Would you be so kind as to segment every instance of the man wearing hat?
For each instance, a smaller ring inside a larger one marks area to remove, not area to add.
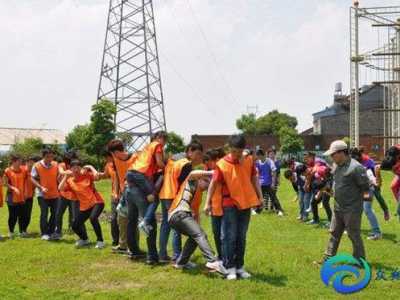
[[[363,209],[363,202],[365,197],[368,197],[369,185],[369,181],[365,170],[362,165],[350,157],[347,144],[344,141],[338,140],[332,143],[329,149],[324,155],[331,157],[334,163],[333,172],[334,208],[334,213],[332,219],[330,230],[331,235],[323,260],[317,263],[322,263],[331,257],[336,255],[342,235],[346,229],[353,246],[353,256],[358,259],[365,258],[365,251],[361,235],[361,220]]]

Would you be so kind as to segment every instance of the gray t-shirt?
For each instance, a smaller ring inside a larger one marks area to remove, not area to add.
[[[194,198],[194,196],[196,189],[197,181],[193,180],[188,180],[185,185],[184,191],[182,196],[176,208],[168,214],[168,220],[170,220],[172,216],[178,212],[192,212],[192,210],[191,205]]]
[[[366,172],[364,168],[360,163],[353,159],[349,158],[343,165],[334,165],[333,172],[333,188],[335,201],[334,206],[335,211],[346,212],[362,212],[363,208],[364,194],[369,191],[369,180]]]

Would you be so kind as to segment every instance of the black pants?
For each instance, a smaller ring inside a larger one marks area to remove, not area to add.
[[[279,199],[277,198],[276,191],[270,185],[266,186],[261,186],[264,201],[266,201],[269,199],[270,199],[272,206],[272,208],[278,211],[282,211],[282,208]]]
[[[19,226],[20,232],[27,232],[27,229],[31,221],[32,210],[33,204],[33,198],[27,198],[26,200],[25,198],[24,211],[24,215],[23,222],[20,222]]]
[[[56,225],[55,220],[56,213],[58,202],[58,198],[52,199],[45,199],[42,197],[38,197],[38,200],[41,212],[40,213],[40,225],[41,235],[50,235],[54,233]],[[49,215],[49,210],[50,212],[50,218]]]
[[[324,209],[325,209],[328,220],[331,222],[332,216],[332,211],[329,204],[330,198],[329,194],[323,192],[320,198],[319,199],[313,198],[311,204],[313,216],[313,220],[316,222],[318,222],[320,221],[318,211],[318,206],[321,201],[322,201]]]
[[[8,221],[9,231],[10,233],[14,233],[15,226],[18,221],[20,230],[22,232],[21,230],[25,219],[25,205],[23,204],[8,204],[9,216]]]
[[[72,203],[77,201],[75,201],[69,200],[62,197],[62,198],[59,199],[56,212],[56,228],[55,232],[58,234],[62,233],[63,220],[64,214],[67,208],[68,208],[69,214],[69,227],[72,228],[72,225],[77,215],[77,211],[73,209],[73,205]]]
[[[112,245],[114,245],[115,246],[119,244],[119,233],[118,214],[116,208],[117,208],[118,202],[115,202],[112,198],[111,201],[111,227]]]
[[[97,204],[89,209],[85,211],[80,211],[75,220],[72,227],[73,231],[78,235],[81,240],[87,240],[88,236],[86,231],[84,228],[85,223],[89,218],[95,233],[98,241],[103,241],[103,237],[100,223],[98,219],[102,212],[104,208],[104,204]]]

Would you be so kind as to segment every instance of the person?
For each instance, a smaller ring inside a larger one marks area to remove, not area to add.
[[[349,150],[347,145],[344,141],[338,140],[331,144],[329,150],[324,154],[331,157],[334,163],[333,170],[334,210],[330,230],[331,235],[324,256],[322,260],[315,263],[321,264],[331,257],[336,255],[342,235],[346,229],[353,246],[353,256],[357,259],[366,258],[365,248],[361,236],[361,224],[364,198],[369,197],[369,181],[364,167],[358,162],[349,156]]]
[[[40,228],[42,241],[43,240],[49,241],[54,233],[55,231],[55,218],[59,195],[58,188],[58,165],[56,161],[54,161],[54,152],[49,148],[42,149],[42,160],[41,160],[33,165],[31,173],[31,180],[32,182],[38,190],[38,200],[40,208]],[[50,218],[49,215],[49,210],[50,212]]]
[[[369,196],[364,199],[363,208],[371,227],[371,231],[368,235],[368,240],[378,240],[382,238],[382,235],[378,220],[372,207],[374,191],[376,185],[377,185],[373,170],[374,170],[374,165],[373,167],[369,167],[362,164],[362,153],[358,148],[354,148],[350,150],[352,158],[356,160],[363,165],[366,171],[367,176],[369,180],[370,187],[370,191]]]
[[[118,245],[112,247],[112,251],[123,254],[127,252],[131,259],[135,259],[143,257],[146,254],[138,248],[132,253],[132,248],[128,247],[128,215],[124,208],[127,210],[127,204],[128,190],[126,184],[126,178],[129,167],[133,164],[138,157],[138,153],[128,153],[125,148],[124,143],[118,139],[114,139],[109,142],[107,146],[107,151],[112,157],[112,165],[115,172],[115,186],[114,184],[115,191],[118,201],[112,201],[111,206],[113,218],[117,217],[118,229],[115,225],[111,227],[113,243],[118,241]],[[136,239],[136,243],[138,246],[139,236],[139,232],[137,228],[132,230],[133,238]],[[107,173],[107,170],[105,173],[105,177],[111,176],[112,172]]]
[[[222,263],[215,255],[210,245],[206,235],[196,220],[196,217],[199,213],[198,209],[193,208],[195,194],[198,189],[203,190],[207,189],[210,179],[206,176],[210,176],[214,173],[210,171],[193,170],[188,176],[186,180],[181,186],[177,196],[173,201],[169,210],[168,215],[169,224],[178,232],[189,237],[188,238],[180,255],[176,261],[174,267],[178,269],[189,269],[195,267],[194,263],[190,262],[190,258],[198,246],[207,262],[205,267],[225,275],[226,271]]]
[[[259,149],[256,153],[257,159],[256,164],[257,172],[258,170],[259,179],[264,200],[267,205],[269,199],[271,200],[272,206],[276,211],[279,217],[284,215],[284,214],[279,200],[276,193],[277,183],[277,169],[274,162],[271,158],[267,158],[263,149]],[[261,212],[262,208],[260,208],[257,213]],[[273,152],[273,150],[268,150],[269,153]]]
[[[34,164],[40,160],[40,157],[38,157],[34,155],[35,156],[31,156],[27,159],[25,168],[27,175],[27,177],[25,189],[25,211],[24,218],[21,231],[23,232],[22,236],[28,236],[28,228],[30,224],[31,220],[32,211],[33,205],[33,198],[35,195],[35,187],[31,179],[31,172]]]
[[[11,163],[10,167],[7,168],[4,173],[4,183],[7,187],[6,200],[9,212],[8,222],[9,234],[9,238],[11,239],[15,237],[15,232],[14,232],[17,222],[19,223],[20,233],[22,237],[26,236],[24,232],[22,232],[23,224],[24,220],[26,219],[25,214],[25,189],[27,177],[26,170],[21,167],[22,161],[21,157],[18,155],[11,155],[10,159]]]
[[[306,193],[305,190],[306,176],[307,168],[305,164],[301,163],[297,163],[294,167],[294,169],[287,169],[284,173],[284,177],[288,180],[292,182],[292,186],[297,185],[295,191],[297,190],[299,205],[299,214],[297,220],[303,221],[307,220],[308,214],[306,210],[307,205],[305,201],[305,197]]]
[[[69,217],[69,228],[71,228],[74,220],[79,212],[79,205],[76,198],[74,199],[73,191],[60,191],[60,196],[57,207],[56,212],[56,228],[55,233],[52,238],[55,240],[61,239],[62,235],[63,218],[66,210],[68,207]],[[58,168],[59,176],[62,176],[67,173],[68,170],[70,170],[70,164],[72,160],[77,159],[76,153],[72,151],[64,153],[62,162],[58,164]]]
[[[254,162],[252,156],[243,156],[243,151],[246,145],[246,141],[243,135],[232,135],[229,139],[230,153],[217,162],[217,167],[214,171],[213,177],[208,191],[205,211],[209,214],[210,208],[211,200],[219,186],[226,184],[226,189],[225,193],[220,192],[218,202],[221,203],[223,209],[222,226],[222,251],[224,266],[228,271],[227,280],[234,280],[238,277],[245,279],[251,277],[251,274],[246,271],[244,267],[244,261],[246,245],[246,238],[251,216],[251,209],[259,207],[262,204],[263,198]]]
[[[82,163],[78,160],[72,160],[70,166],[70,172],[65,172],[59,185],[59,191],[70,191],[74,193],[74,197],[79,201],[80,212],[75,219],[72,228],[74,232],[78,235],[79,239],[76,243],[76,247],[82,247],[90,244],[87,233],[84,227],[85,222],[89,219],[95,232],[97,238],[96,249],[103,249],[105,245],[99,220],[99,218],[104,208],[104,202],[101,196],[95,189],[94,181],[98,180],[99,178],[97,170],[93,167],[89,165],[82,167]]]
[[[376,164],[374,169],[374,173],[376,177],[376,185],[374,189],[374,195],[380,205],[380,206],[384,213],[384,217],[385,221],[389,221],[390,219],[390,214],[389,209],[384,198],[382,194],[382,188],[383,180],[381,172],[381,166],[380,164]]]
[[[182,250],[181,243],[181,236],[174,229],[173,232],[172,245],[173,251],[173,255],[171,259],[167,253],[167,247],[169,235],[171,229],[168,222],[168,211],[172,203],[178,192],[181,185],[192,170],[201,164],[203,160],[203,147],[198,141],[193,141],[187,145],[184,154],[176,154],[169,159],[164,173],[164,180],[159,195],[162,211],[162,220],[160,228],[159,247],[159,256],[160,262],[176,261]]]
[[[0,208],[2,208],[4,204],[3,187],[3,179],[1,175],[0,178]],[[3,237],[0,233],[0,241],[1,239],[2,241]],[[1,164],[1,160],[0,162]]]

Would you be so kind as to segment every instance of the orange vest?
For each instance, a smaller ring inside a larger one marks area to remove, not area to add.
[[[156,148],[160,145],[160,143],[156,141],[154,141],[147,145],[135,161],[130,168],[130,170],[134,170],[143,174],[147,175],[150,170],[155,167],[155,152]]]
[[[0,178],[0,207],[3,207],[4,200],[3,197],[3,185],[2,178]]]
[[[115,188],[117,188],[117,193],[118,197],[120,196],[125,187],[126,175],[130,166],[137,160],[138,156],[136,153],[131,155],[131,157],[127,160],[121,160],[113,156],[113,158],[116,174],[117,176],[114,178],[119,182],[115,184]]]
[[[260,202],[251,181],[254,164],[253,160],[251,156],[243,157],[243,159],[239,164],[235,164],[228,162],[224,159],[218,160],[217,165],[223,174],[224,180],[228,190],[231,198],[235,203],[238,209],[243,210],[258,206]],[[222,192],[221,195],[222,198]]]
[[[160,199],[166,199],[171,200],[175,198],[179,190],[179,186],[178,180],[183,168],[186,164],[191,162],[186,158],[175,161],[170,159],[167,164],[164,174],[164,178],[163,185],[160,191],[159,196]]]
[[[97,203],[92,176],[88,175],[82,175],[77,179],[71,177],[67,179],[68,186],[72,190],[76,197],[79,201],[80,211],[85,211],[93,207]]]
[[[76,201],[75,197],[73,193],[74,192],[68,191],[60,191],[60,195],[65,199],[73,201]],[[63,171],[69,170],[69,167],[68,169],[66,165],[64,162],[59,164],[59,167],[61,167]]]
[[[104,168],[106,176],[111,179],[112,187],[111,191],[111,195],[113,199],[118,199],[118,187],[117,174],[115,170],[114,169],[113,164],[114,163],[110,162],[106,164]]]
[[[34,197],[35,189],[35,187],[32,181],[31,180],[31,175],[30,171],[29,171],[27,166],[25,166],[24,169],[26,170],[27,176],[25,187],[25,199],[32,198]]]
[[[222,184],[217,184],[216,187],[215,191],[212,197],[211,198],[211,215],[214,216],[223,216],[223,208],[222,204],[223,200],[222,188]]]
[[[197,187],[196,190],[191,201],[191,205],[192,213],[195,215],[199,215],[199,208],[201,203],[202,191],[201,193]],[[179,189],[178,193],[174,199],[169,210],[169,212],[171,212],[177,208],[179,204],[182,200],[183,195],[188,182],[187,178],[182,184]]]
[[[18,195],[13,191],[9,190],[8,193],[12,193],[12,202],[15,204],[20,204],[25,202],[25,186],[27,177],[26,175],[26,171],[21,167],[19,172],[17,172],[10,167],[6,169],[4,173],[7,178],[10,185],[18,189],[19,190],[19,194]]]
[[[51,168],[47,168],[43,166],[41,161],[35,164],[35,168],[39,176],[39,179],[40,185],[48,189],[47,193],[46,193],[42,196],[46,199],[55,199],[59,197],[58,186],[57,178],[58,176],[58,164],[55,162],[50,163],[52,164]]]

